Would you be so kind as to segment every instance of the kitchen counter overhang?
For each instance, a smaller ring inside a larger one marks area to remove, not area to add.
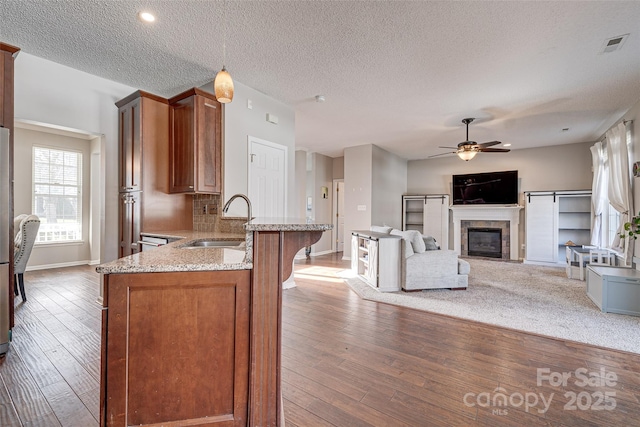
[[[294,255],[302,248],[314,244],[331,225],[309,223],[305,220],[264,218],[245,224],[247,247],[243,250],[224,248],[185,249],[180,247],[195,239],[223,238],[221,234],[175,235],[184,238],[164,246],[101,265],[97,270],[104,274],[105,297],[103,306],[100,418],[101,426],[164,425],[284,426],[281,385],[282,283],[291,274]],[[238,234],[223,236],[228,239],[238,239]]]

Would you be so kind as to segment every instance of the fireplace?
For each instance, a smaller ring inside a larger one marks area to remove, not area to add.
[[[496,258],[502,258],[502,228],[468,228],[468,256],[476,256]]]
[[[518,260],[518,255],[519,241],[518,237],[519,227],[519,212],[522,206],[467,205],[455,205],[450,207],[453,215],[453,248],[460,256],[468,256],[468,228],[497,228],[501,229],[502,237],[502,259]]]

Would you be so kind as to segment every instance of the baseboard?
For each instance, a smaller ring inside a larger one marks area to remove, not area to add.
[[[92,260],[88,262],[88,265],[99,265],[101,263],[99,259],[97,260]]]
[[[48,264],[33,266],[27,266],[26,271],[33,271],[37,270],[50,269],[67,267],[85,265],[93,265],[90,260],[85,260],[83,261],[78,261],[68,262],[62,263]]]
[[[332,250],[326,250],[324,251],[312,253],[310,255],[311,257],[325,255],[330,254],[335,252]]]
[[[346,261],[350,261],[351,259],[351,257],[345,256],[344,257],[343,255],[342,260]]]

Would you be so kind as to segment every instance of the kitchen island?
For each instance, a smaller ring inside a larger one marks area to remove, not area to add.
[[[224,236],[216,233],[192,235],[156,249],[135,254],[98,267],[97,271],[104,274],[101,381],[101,426],[277,426],[282,424],[280,373],[282,281],[291,275],[293,258],[299,250],[316,242],[331,225],[308,223],[304,220],[286,219],[255,219],[245,225],[245,242],[243,246],[186,248],[199,239],[234,240],[238,235]]]

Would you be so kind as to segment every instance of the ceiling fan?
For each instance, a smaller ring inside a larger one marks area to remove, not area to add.
[[[451,154],[457,154],[462,159],[466,161],[473,159],[478,152],[509,152],[511,149],[497,148],[488,148],[501,143],[500,141],[492,141],[479,144],[477,142],[469,140],[469,125],[475,118],[465,118],[461,122],[466,125],[466,141],[460,143],[455,147],[445,147],[441,146],[438,148],[448,148],[455,149],[456,151],[445,153],[429,156],[430,157],[434,157]]]

